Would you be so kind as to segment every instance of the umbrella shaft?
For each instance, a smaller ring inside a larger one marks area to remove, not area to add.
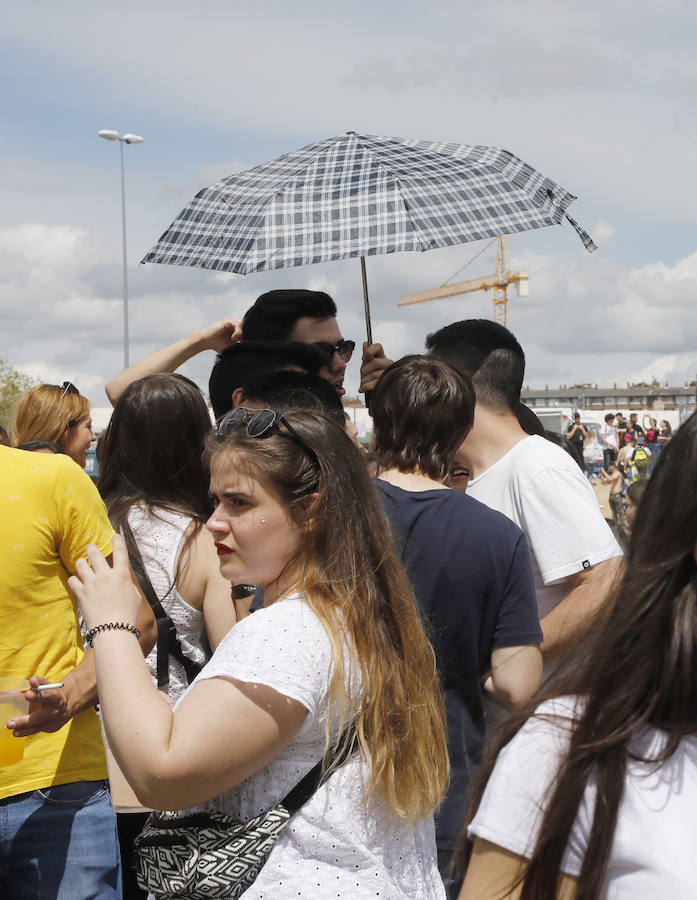
[[[372,332],[368,291],[365,259],[362,255],[360,259],[363,290],[364,307],[367,339],[368,344],[372,344]]]

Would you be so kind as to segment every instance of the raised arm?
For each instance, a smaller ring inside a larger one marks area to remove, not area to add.
[[[99,631],[94,638],[100,701],[110,746],[121,768],[142,803],[157,809],[184,809],[231,789],[275,758],[297,732],[307,712],[302,704],[266,686],[218,677],[197,682],[175,712],[158,695],[133,634],[123,628]],[[127,552],[122,537],[115,535],[112,569],[93,544],[88,547],[88,560],[78,562],[77,574],[68,580],[90,628],[108,621],[133,623],[140,599],[129,577]]]
[[[184,363],[204,350],[212,350],[220,352],[241,339],[242,333],[241,321],[233,318],[226,318],[154,351],[121,372],[108,382],[105,389],[111,404],[115,405],[125,388],[138,379],[153,374],[173,372]]]

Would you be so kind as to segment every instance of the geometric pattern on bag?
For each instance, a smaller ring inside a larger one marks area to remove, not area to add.
[[[290,812],[280,804],[245,823],[219,813],[199,813],[181,817],[175,813],[155,812],[149,818],[142,832],[135,840],[137,852],[137,879],[140,888],[159,898],[186,898],[190,900],[213,900],[217,898],[239,898],[254,881],[265,862],[278,836],[290,818]]]

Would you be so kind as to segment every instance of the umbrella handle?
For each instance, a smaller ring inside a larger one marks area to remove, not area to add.
[[[367,341],[369,345],[373,343],[368,291],[366,269],[365,262],[365,258],[361,255],[360,259],[363,291],[364,307]]]

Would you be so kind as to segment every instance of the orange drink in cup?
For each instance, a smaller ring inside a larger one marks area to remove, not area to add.
[[[13,732],[6,728],[6,720],[19,716],[25,716],[28,712],[28,703],[23,693],[31,687],[26,679],[5,677],[0,679],[0,765],[8,765],[18,762],[23,758],[25,738],[14,737]]]

